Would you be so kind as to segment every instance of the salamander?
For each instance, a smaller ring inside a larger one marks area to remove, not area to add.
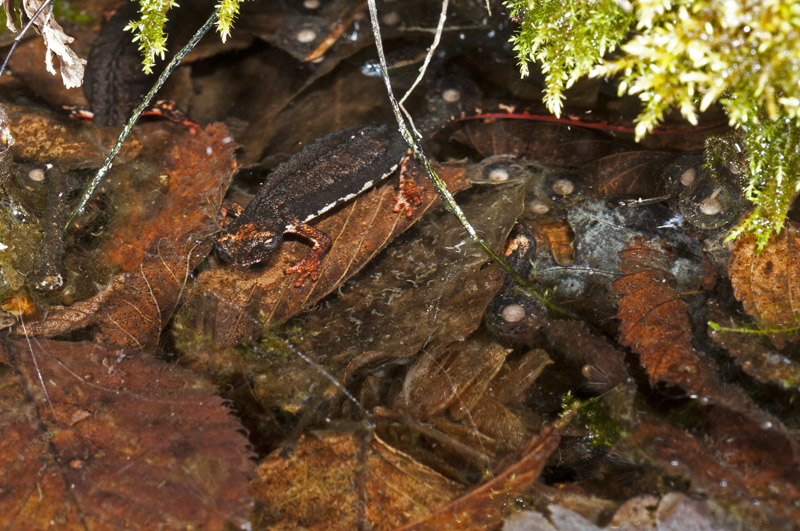
[[[407,154],[407,148],[395,125],[386,123],[365,125],[347,128],[330,134],[308,145],[277,167],[260,186],[253,200],[243,209],[235,204],[230,209],[233,218],[216,242],[217,254],[224,260],[237,266],[246,267],[267,260],[278,247],[287,233],[296,234],[310,241],[313,247],[300,262],[286,269],[287,274],[298,274],[295,286],[300,287],[307,276],[316,281],[321,258],[331,246],[331,238],[307,223],[365,191],[393,173]],[[415,181],[401,172],[400,192],[395,207],[396,212],[404,209],[409,217],[420,200]]]

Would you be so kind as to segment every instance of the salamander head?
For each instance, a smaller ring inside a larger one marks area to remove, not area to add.
[[[267,260],[283,240],[281,233],[268,230],[260,230],[255,223],[250,222],[237,226],[220,236],[216,243],[217,252],[223,260],[238,266],[245,267]]]

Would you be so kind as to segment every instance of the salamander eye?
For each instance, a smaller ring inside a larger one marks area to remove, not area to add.
[[[259,234],[259,239],[262,246],[268,249],[272,249],[278,246],[280,239],[276,233],[268,231],[264,231]]]

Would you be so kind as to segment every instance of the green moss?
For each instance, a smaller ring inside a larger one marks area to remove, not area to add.
[[[18,222],[12,214],[12,210],[21,208],[12,204],[6,197],[0,210],[0,254],[0,302],[25,289],[26,278],[36,270],[36,258],[40,254],[41,228],[37,220],[32,216],[24,223]]]
[[[562,398],[562,411],[569,411],[578,403],[578,409],[574,421],[580,424],[588,431],[592,445],[602,448],[610,448],[621,438],[623,431],[621,423],[612,417],[609,407],[602,397],[595,397],[581,401],[576,398],[571,392],[567,392]]]
[[[761,248],[782,228],[788,210],[797,195],[800,184],[800,156],[797,151],[800,116],[800,2],[734,0],[639,0],[629,7],[625,1],[576,0],[560,3],[534,0],[506,0],[513,15],[520,18],[520,28],[513,40],[521,61],[523,74],[527,73],[527,60],[539,60],[548,76],[545,100],[552,111],[559,111],[564,88],[585,72],[592,62],[591,76],[618,76],[620,94],[638,95],[644,107],[637,118],[636,132],[639,139],[656,127],[668,109],[677,108],[690,123],[697,123],[698,113],[718,102],[727,113],[730,124],[739,130],[745,146],[750,171],[744,190],[756,207],[730,237],[746,232],[754,234]],[[600,63],[600,56],[619,45],[621,53]],[[636,32],[625,37],[633,19],[636,23]]]
[[[560,114],[565,90],[599,63],[606,52],[614,50],[627,33],[634,20],[633,15],[621,9],[614,0],[591,0],[568,2],[560,0],[509,0],[504,3],[510,10],[511,16],[520,20],[519,32],[511,39],[517,52],[523,76],[528,75],[528,62],[540,61],[547,80],[544,100],[549,110],[556,115]]]
[[[167,35],[164,31],[168,12],[179,4],[174,0],[138,0],[140,5],[140,19],[131,21],[124,29],[134,33],[133,41],[138,43],[139,50],[143,58],[143,70],[147,73],[151,73],[157,59],[163,59],[167,49]],[[215,7],[218,15],[216,26],[224,43],[229,35],[235,18],[238,14],[240,5],[243,0],[221,0]]]

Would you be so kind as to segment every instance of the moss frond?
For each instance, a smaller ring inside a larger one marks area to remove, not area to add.
[[[139,50],[143,57],[143,70],[147,73],[151,73],[157,57],[163,59],[167,49],[166,43],[167,37],[164,28],[167,21],[167,12],[178,5],[174,0],[139,0],[140,7],[139,11],[141,18],[130,22],[125,28],[125,31],[129,31],[134,33],[133,41],[138,43]]]
[[[754,211],[733,234],[754,233],[762,248],[773,234],[779,232],[800,185],[800,156],[796,155],[800,122],[800,15],[800,2],[775,0],[637,0],[631,13],[621,9],[622,1],[582,0],[559,2],[544,0],[507,0],[513,16],[521,18],[519,31],[513,39],[523,74],[527,73],[528,61],[540,60],[547,79],[545,101],[552,112],[560,112],[564,89],[588,71],[592,76],[618,76],[620,93],[638,95],[644,105],[635,125],[638,140],[656,127],[670,108],[677,108],[690,123],[697,123],[698,114],[716,102],[722,105],[732,126],[740,130],[747,150],[750,173],[744,192],[755,202]],[[601,56],[619,45],[622,53],[601,62]],[[634,20],[637,31],[622,44]]]
[[[518,17],[521,23],[518,33],[511,39],[518,56],[522,76],[528,75],[528,62],[541,61],[547,84],[544,100],[549,110],[558,116],[561,112],[565,90],[596,66],[607,52],[613,51],[626,35],[634,20],[633,14],[622,9],[615,0],[588,0],[578,1],[548,0],[506,0],[505,5],[509,8],[512,17]]]

